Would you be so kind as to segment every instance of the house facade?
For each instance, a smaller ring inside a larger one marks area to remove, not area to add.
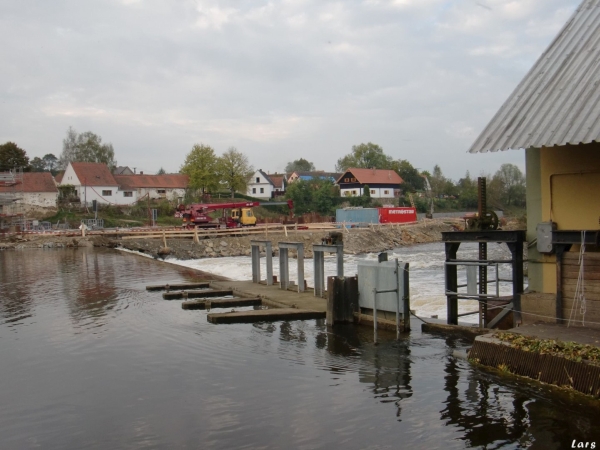
[[[22,174],[22,182],[14,186],[0,186],[0,196],[3,194],[11,195],[14,199],[15,206],[22,206],[24,205],[33,207],[56,208],[58,199],[58,190],[50,172],[26,172]],[[6,204],[3,209],[3,213],[10,214],[13,208],[11,204]]]
[[[402,179],[396,172],[392,170],[353,168],[348,168],[337,180],[340,190],[341,197],[359,196],[363,195],[365,186],[369,187],[371,198],[392,198],[399,197],[401,192]]]
[[[151,199],[166,199],[172,201],[183,200],[187,188],[189,183],[189,176],[182,174],[149,175],[139,174],[132,174],[128,175],[113,175],[113,176],[121,191],[128,191],[135,192],[138,199],[147,197]]]
[[[101,204],[129,205],[137,201],[137,193],[134,189],[128,190],[120,190],[119,185],[111,173],[106,164],[99,163],[77,162],[71,162],[67,167],[59,185],[72,185],[74,188],[82,204],[91,205],[94,200]]]
[[[600,75],[595,66],[600,57],[600,47],[589,44],[600,40],[600,29],[588,25],[600,21],[600,0],[585,0],[500,109],[470,149],[471,153],[525,148],[527,203],[527,233],[529,292],[521,298],[522,319],[525,324],[540,320],[580,326],[598,327],[600,322],[600,195],[600,94],[596,88],[600,83]],[[583,297],[577,287],[585,287]]]
[[[252,176],[249,181],[247,191],[247,195],[258,198],[269,199],[279,196],[283,196],[285,193],[286,177],[284,174],[267,174],[261,170],[257,170]]]

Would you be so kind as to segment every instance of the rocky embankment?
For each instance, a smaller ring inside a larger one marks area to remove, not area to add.
[[[107,247],[119,247],[160,258],[171,257],[184,260],[192,259],[250,255],[250,241],[254,239],[265,239],[264,235],[254,235],[232,237],[219,237],[211,239],[201,239],[199,243],[194,243],[192,239],[167,239],[167,248],[164,248],[162,239],[115,240],[104,236],[64,237],[49,235],[26,235],[22,237],[12,236],[0,243],[0,250],[15,249],[42,248]],[[421,243],[441,241],[441,232],[454,230],[457,223],[450,220],[428,220],[417,224],[398,227],[381,227],[358,229],[350,229],[346,232],[342,232],[345,253],[352,254],[383,251],[398,247]],[[305,257],[312,257],[312,244],[321,244],[323,239],[329,236],[330,230],[305,230],[288,232],[287,238],[283,233],[269,233],[268,239],[272,241],[274,252],[278,253],[277,242],[303,242],[305,246]]]
[[[441,232],[455,230],[453,221],[431,220],[417,224],[399,227],[377,227],[373,229],[351,229],[343,233],[344,253],[355,254],[371,252],[379,252],[403,246],[421,243],[441,241]],[[204,239],[195,244],[191,239],[167,239],[167,249],[163,244],[162,239],[144,239],[119,241],[118,246],[127,249],[140,252],[161,258],[170,257],[184,260],[191,259],[237,256],[249,256],[251,251],[250,241],[266,239],[264,235],[250,235],[237,237],[221,237],[213,239]],[[272,241],[274,253],[278,253],[277,242],[304,242],[305,257],[312,258],[312,244],[321,244],[323,239],[329,236],[330,231],[320,230],[311,231],[305,230],[296,232],[288,232],[287,238],[283,233],[269,233],[268,239]]]

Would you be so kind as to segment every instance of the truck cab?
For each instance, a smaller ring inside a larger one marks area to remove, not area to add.
[[[252,208],[240,208],[238,209],[233,209],[231,213],[231,218],[243,226],[256,226],[256,218],[253,214]]]

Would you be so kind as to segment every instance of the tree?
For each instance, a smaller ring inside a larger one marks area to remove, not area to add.
[[[457,186],[459,201],[459,203],[463,209],[473,209],[478,207],[478,193],[477,182],[470,177],[469,171],[467,171],[464,178],[459,179]]]
[[[235,191],[246,191],[249,178],[254,171],[253,167],[249,164],[247,157],[242,153],[238,151],[235,147],[230,147],[218,160],[217,169],[220,181],[231,193],[231,198],[234,198]]]
[[[339,172],[343,172],[351,167],[360,168],[368,168],[385,169],[390,168],[392,161],[391,157],[385,154],[380,146],[370,142],[366,144],[362,143],[358,145],[353,146],[351,153],[337,160],[336,169]]]
[[[493,192],[497,195],[504,206],[525,206],[526,189],[524,176],[520,169],[514,164],[507,163],[501,165],[500,169],[495,173],[490,184]]]
[[[55,167],[56,169],[58,163],[58,159],[55,155],[51,154],[46,154],[42,159],[43,163],[44,161],[44,169],[50,172],[54,175],[55,173]]]
[[[414,192],[418,190],[425,190],[425,182],[423,176],[419,173],[417,169],[413,167],[411,163],[406,160],[399,159],[391,162],[390,169],[394,170],[403,180],[402,188],[404,192]]]
[[[329,215],[333,213],[335,199],[339,198],[339,192],[336,187],[328,180],[320,179],[316,177],[310,180],[297,180],[289,185],[286,190],[286,198],[293,200],[296,214],[300,215],[305,213],[314,212],[324,215]]]
[[[157,171],[156,175],[162,175],[166,174],[166,172],[164,168],[162,167]]]
[[[218,159],[215,155],[214,151],[210,146],[206,146],[202,144],[195,144],[186,157],[185,161],[180,170],[180,172],[189,176],[189,184],[190,188],[200,190],[202,195],[206,194],[217,189],[219,184],[219,177],[217,171]]]
[[[34,157],[30,162],[31,171],[34,172],[44,172],[45,170],[45,165],[44,160],[38,157]]]
[[[12,142],[7,142],[0,146],[0,171],[5,171],[17,168],[22,168],[25,170],[29,170],[29,158],[25,151]]]
[[[315,171],[315,167],[313,163],[303,158],[301,158],[288,163],[285,168],[285,172],[289,174],[296,171],[299,172],[310,172]]]
[[[59,161],[59,166],[63,169],[71,162],[89,162],[102,163],[107,164],[112,173],[118,162],[114,159],[114,150],[112,144],[102,144],[102,138],[99,136],[89,131],[79,134],[70,126],[66,137],[63,141],[63,149]]]

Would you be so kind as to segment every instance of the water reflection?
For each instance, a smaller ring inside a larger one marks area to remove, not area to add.
[[[145,285],[194,280],[193,272],[143,258],[107,250],[71,249],[62,251],[0,252],[0,356],[3,384],[0,393],[0,448],[337,448],[543,448],[569,448],[573,439],[600,442],[596,425],[600,419],[597,402],[583,402],[580,396],[562,396],[538,385],[480,370],[451,356],[452,349],[463,349],[469,344],[457,339],[421,334],[417,325],[411,334],[396,342],[393,334],[380,333],[381,345],[373,345],[372,330],[351,325],[327,328],[322,320],[217,326],[207,323],[205,311],[182,311],[179,302],[164,302],[160,293],[145,292]]]

